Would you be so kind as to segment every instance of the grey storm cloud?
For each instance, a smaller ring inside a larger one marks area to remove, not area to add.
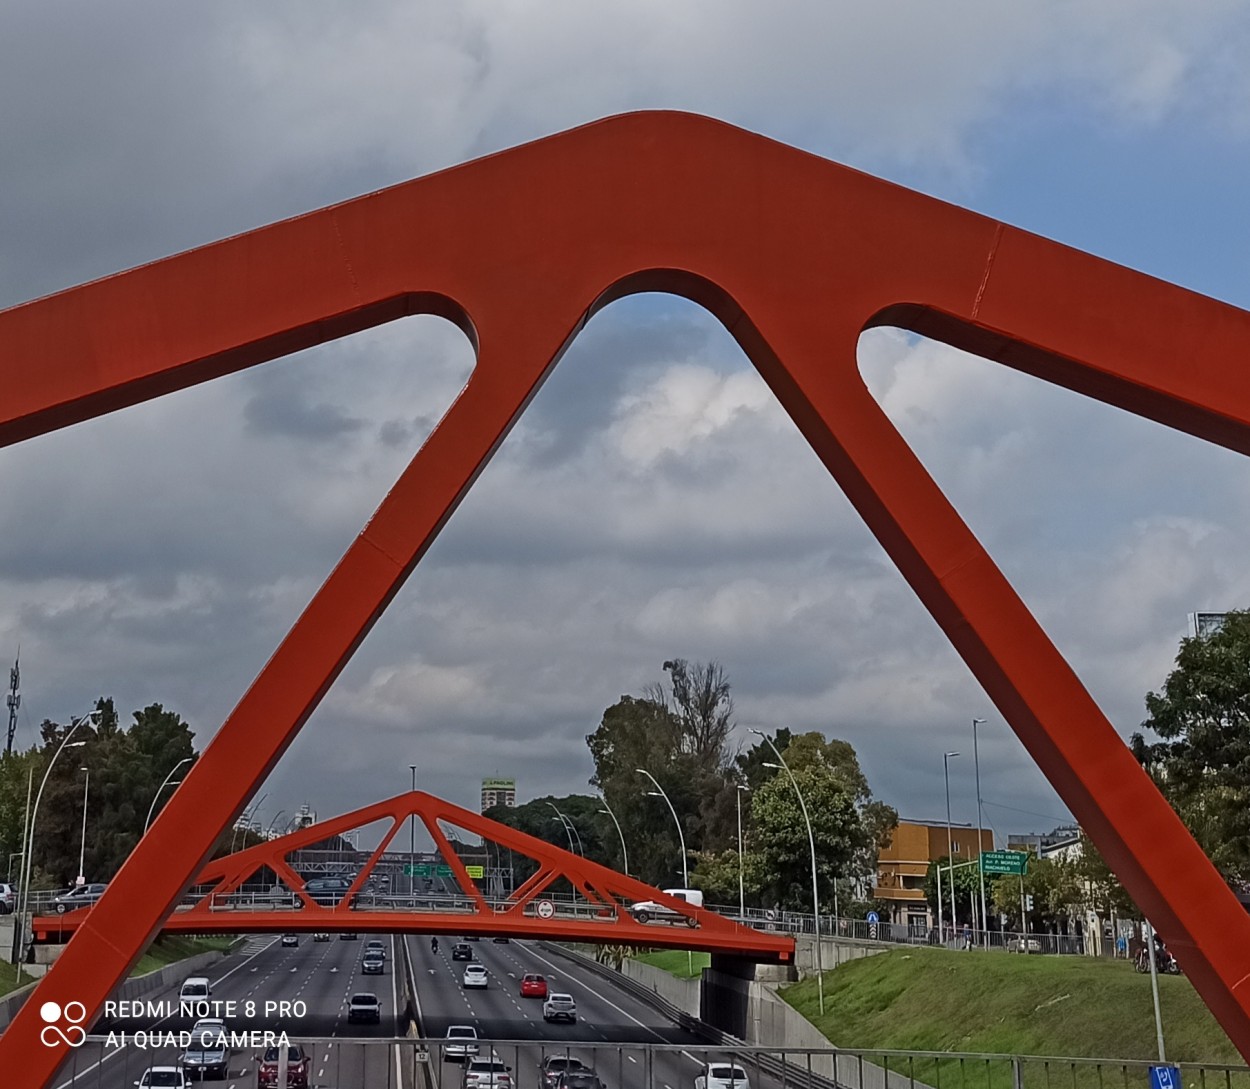
[[[1233,0],[1182,9],[1164,1],[1037,8],[959,0],[896,18],[886,6],[839,3],[550,4],[440,1],[181,5],[129,0],[106,6],[7,5],[0,22],[0,305],[6,306],[626,109],[694,109],[1031,228],[1041,220],[1078,247],[1117,237],[1076,198],[1058,200],[1045,178],[1107,169],[1162,217],[1199,217],[1225,240],[1245,218],[1241,192],[1191,199],[1202,178],[1242,176],[1250,127],[1249,19]],[[719,659],[729,671],[743,724],[823,730],[854,742],[878,795],[917,816],[939,812],[941,750],[965,745],[971,717],[989,717],[981,752],[998,831],[1041,825],[1064,808],[724,329],[689,302],[648,297],[618,301],[590,321],[266,784],[274,811],[307,801],[324,816],[406,788],[408,762],[451,800],[472,805],[482,774],[516,774],[523,795],[584,789],[591,768],[584,741],[609,703],[660,679],[665,658]],[[22,649],[26,741],[44,715],[64,719],[104,693],[126,711],[157,699],[186,716],[207,741],[472,373],[472,347],[445,321],[415,317],[0,452],[0,654]],[[865,381],[1123,734],[1138,727],[1144,692],[1162,681],[1189,611],[1247,603],[1247,490],[1239,458],[895,330],[876,330],[859,344]],[[1174,247],[1149,254],[1157,274],[1179,259],[1209,264],[1210,290],[1250,303],[1244,272],[1195,242],[1198,259]],[[1182,178],[1142,169],[1148,144],[1185,163]],[[1114,164],[1087,146],[1117,140]],[[1123,235],[1140,242],[1139,220],[1122,220]],[[1083,147],[1071,163],[1054,150]]]

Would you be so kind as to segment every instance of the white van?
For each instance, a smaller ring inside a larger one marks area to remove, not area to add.
[[[192,1003],[207,1000],[211,995],[210,980],[206,977],[188,977],[182,984],[179,997],[180,1003]]]
[[[644,924],[653,919],[658,919],[672,922],[681,920],[691,927],[698,925],[696,919],[682,915],[672,908],[654,901],[645,901],[634,904],[629,910],[637,921]],[[665,889],[664,894],[684,901],[694,908],[703,908],[703,894],[701,890],[691,889]]]

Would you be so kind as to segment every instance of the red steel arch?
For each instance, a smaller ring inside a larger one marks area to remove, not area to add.
[[[195,903],[185,904],[163,922],[162,931],[192,934],[337,930],[457,935],[512,936],[593,943],[700,950],[777,963],[794,963],[795,940],[790,936],[756,931],[706,909],[698,908],[597,863],[421,791],[411,791],[211,861],[193,880]],[[454,910],[415,910],[417,904],[353,903],[396,835],[413,815],[420,819],[452,874],[461,894]],[[381,838],[337,904],[325,905],[310,895],[289,860],[292,853],[378,821],[383,823]],[[459,828],[536,861],[536,872],[500,902],[492,902],[480,891],[442,827]],[[266,869],[279,877],[298,903],[260,909],[246,899],[240,903],[236,894],[246,880]],[[32,927],[37,941],[64,941],[89,921],[92,908],[85,907],[65,914],[33,918]],[[687,926],[652,926],[634,920],[626,903],[651,900],[662,902],[686,920]],[[536,907],[562,878],[583,898],[583,906],[574,912],[562,903],[553,916],[544,919]]]
[[[1003,576],[868,393],[857,369],[856,340],[867,326],[897,324],[1243,453],[1250,453],[1249,313],[707,118],[675,113],[641,113],[613,118],[0,312],[0,444],[15,442],[407,314],[434,311],[456,321],[473,336],[478,360],[471,380],[241,700],[73,940],[0,1041],[0,1066],[42,1086],[63,1055],[38,1043],[41,1003],[80,1001],[93,1013],[128,970],[201,867],[218,833],[236,817],[425,551],[570,340],[596,308],[632,290],[674,291],[708,308],[726,325],[1141,908],[1154,920],[1234,1043],[1250,1059],[1250,919]]]

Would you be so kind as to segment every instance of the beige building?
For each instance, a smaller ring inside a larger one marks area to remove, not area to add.
[[[877,878],[873,891],[873,897],[891,906],[889,922],[927,927],[934,925],[924,893],[924,883],[931,862],[948,855],[948,827],[946,822],[925,822],[900,819],[889,844],[880,851]],[[950,829],[951,855],[956,865],[978,858],[977,828],[964,824],[951,824]],[[988,829],[982,829],[980,851],[994,850],[993,832]]]

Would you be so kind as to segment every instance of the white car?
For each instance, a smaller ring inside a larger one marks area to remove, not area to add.
[[[514,1084],[510,1069],[495,1053],[488,1057],[471,1058],[466,1062],[461,1084],[462,1089],[512,1089]]]
[[[181,1068],[173,1066],[156,1066],[148,1068],[134,1085],[143,1089],[191,1089],[187,1076]]]
[[[545,1001],[543,1007],[543,1017],[545,1022],[551,1022],[566,1020],[570,1023],[575,1023],[577,1019],[577,1010],[575,1001],[569,993],[551,993]]]
[[[488,984],[488,973],[484,966],[476,963],[471,963],[465,966],[462,981],[464,988],[486,988]]]
[[[478,1035],[475,1027],[462,1025],[450,1025],[447,1030],[446,1041],[443,1048],[444,1056],[450,1060],[459,1060],[479,1053]]]
[[[351,995],[348,1007],[348,1022],[362,1021],[367,1022],[380,1023],[380,1002],[376,994],[365,992]]]
[[[740,1065],[714,1062],[707,1065],[695,1079],[695,1089],[750,1089],[749,1081],[745,1070]]]

